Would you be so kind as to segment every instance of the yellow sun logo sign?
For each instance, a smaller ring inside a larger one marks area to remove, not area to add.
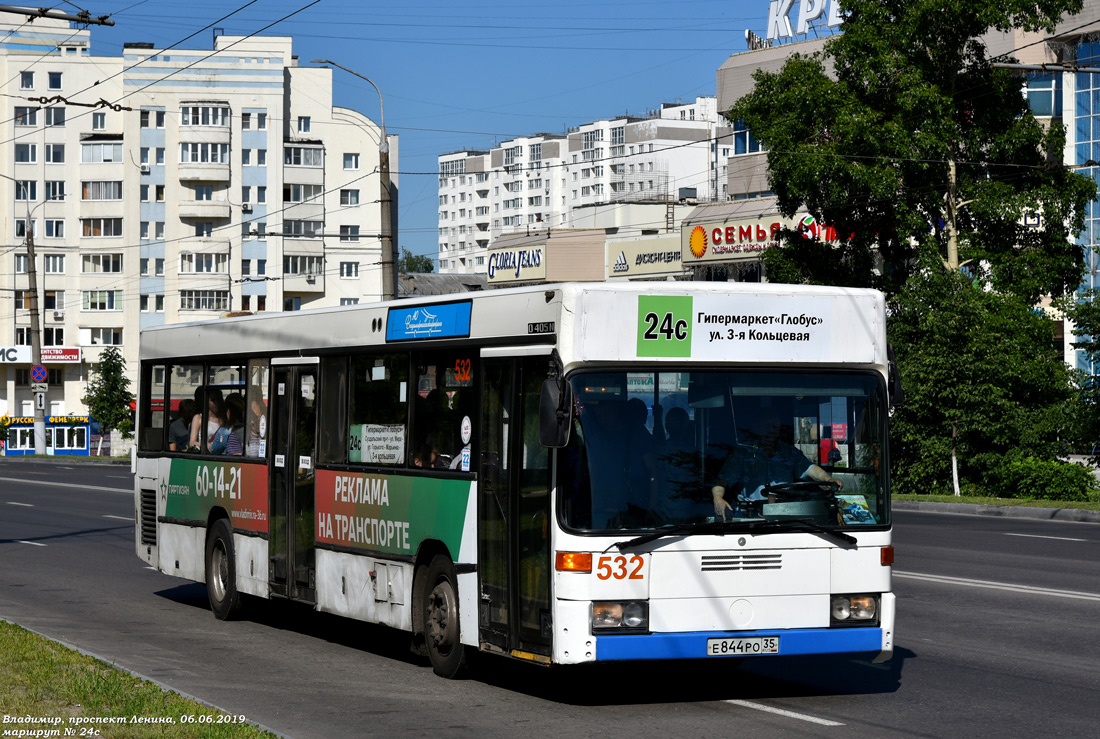
[[[700,258],[705,254],[707,247],[707,237],[706,230],[701,226],[696,226],[692,231],[689,238],[689,246],[692,253],[696,258]]]

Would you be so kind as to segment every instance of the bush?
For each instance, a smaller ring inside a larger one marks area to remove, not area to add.
[[[1098,484],[1090,469],[1080,464],[1027,457],[1010,460],[990,476],[988,483],[992,494],[1002,498],[1024,498],[1076,502],[1088,501],[1090,492],[1094,492]]]

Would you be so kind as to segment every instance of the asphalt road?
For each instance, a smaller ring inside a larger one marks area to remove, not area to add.
[[[1100,610],[1100,524],[909,512],[897,513],[895,589],[899,596],[896,658],[881,667],[842,659],[758,659],[550,670],[498,660],[483,660],[467,680],[444,681],[407,650],[407,639],[400,633],[277,603],[238,622],[218,622],[208,611],[204,587],[151,571],[134,555],[132,495],[128,467],[0,459],[0,616],[292,737],[444,736],[513,737],[596,735],[641,737],[696,736],[874,736],[1088,736],[1100,725],[1100,646],[1095,636]]]

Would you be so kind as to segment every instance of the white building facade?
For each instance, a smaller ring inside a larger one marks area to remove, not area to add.
[[[91,31],[70,29],[67,22],[38,19],[33,25],[1,24],[0,63],[9,109],[3,123],[8,155],[0,159],[3,242],[0,264],[0,418],[17,421],[34,413],[29,377],[30,313],[28,235],[33,238],[44,363],[49,371],[47,417],[70,418],[86,414],[81,401],[89,374],[104,346],[119,346],[135,381],[140,329],[165,323],[215,318],[231,312],[291,310],[379,299],[383,293],[380,264],[379,126],[359,112],[332,106],[332,69],[298,67],[290,37],[216,37],[213,50],[157,50],[146,44],[127,44],[122,58],[90,55]],[[390,136],[390,167],[397,169],[397,140]]]
[[[727,190],[725,161],[730,156],[730,130],[719,120],[716,97],[701,97],[688,104],[668,104],[644,117],[625,117],[590,122],[561,135],[541,133],[506,141],[488,151],[461,150],[439,156],[439,271],[443,274],[484,273],[487,268],[487,252],[496,237],[539,229],[576,227],[593,207],[611,204],[725,200]],[[639,234],[671,226],[664,217],[634,226]]]

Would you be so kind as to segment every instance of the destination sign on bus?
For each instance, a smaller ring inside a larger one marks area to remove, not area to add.
[[[439,304],[411,307],[389,308],[387,320],[387,341],[420,340],[442,338],[461,338],[468,337],[470,333],[471,305],[469,301],[459,303]]]

